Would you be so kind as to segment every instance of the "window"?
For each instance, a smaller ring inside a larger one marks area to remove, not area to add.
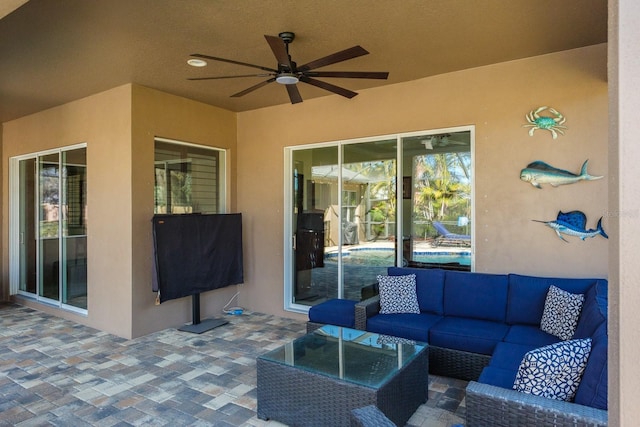
[[[472,150],[473,128],[466,127],[312,145],[286,149],[291,179],[286,183],[285,230],[285,298],[287,309],[304,312],[310,306],[331,298],[363,299],[376,293],[377,274],[385,274],[390,265],[467,270],[472,269]]]
[[[224,161],[224,151],[200,146],[162,139],[156,139],[155,146],[155,195],[154,214],[220,213],[225,212]]]

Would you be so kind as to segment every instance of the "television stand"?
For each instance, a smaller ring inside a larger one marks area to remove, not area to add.
[[[192,294],[192,322],[177,329],[180,331],[201,334],[215,328],[230,323],[226,320],[221,318],[215,318],[200,320],[200,294]]]

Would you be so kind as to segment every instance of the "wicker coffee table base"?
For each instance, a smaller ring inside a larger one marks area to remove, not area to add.
[[[374,404],[392,421],[398,425],[404,425],[421,404],[427,401],[428,385],[428,348],[425,348],[417,357],[398,371],[396,375],[378,389],[363,386],[296,368],[296,367],[257,358],[257,415],[262,420],[272,419],[286,424],[298,426],[350,426],[350,410]]]

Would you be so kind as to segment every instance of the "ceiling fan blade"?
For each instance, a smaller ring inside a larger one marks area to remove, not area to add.
[[[389,74],[388,72],[346,72],[334,71],[336,72],[328,71],[313,71],[309,72],[304,73],[310,77],[327,77],[350,78],[377,79],[387,79]]]
[[[274,36],[264,35],[279,64],[286,66],[290,70],[292,70],[292,66],[291,61],[288,54],[285,42],[279,37]]]
[[[340,51],[324,57],[320,58],[298,67],[298,71],[306,71],[311,70],[350,59],[368,54],[369,52],[360,46],[354,46],[354,47]]]
[[[357,93],[341,87],[322,81],[314,79],[304,75],[300,76],[300,81],[307,83],[326,90],[340,95],[349,98],[356,97]]]
[[[217,57],[201,54],[195,53],[197,54],[191,54],[190,56],[204,59],[208,59],[223,62],[255,68],[270,72],[277,73],[277,70],[271,68],[265,67],[259,65],[251,64],[233,60]]]
[[[287,84],[286,87],[291,103],[294,104],[302,102],[302,98],[300,93],[296,85],[294,84]]]
[[[188,78],[187,80],[197,81],[198,80],[205,80],[226,79],[234,78],[253,77],[268,77],[274,75],[272,74],[250,74],[248,75],[242,75],[226,76],[208,77]]]
[[[231,97],[240,97],[245,95],[266,85],[270,83],[275,81],[275,77],[274,77],[262,82],[261,82],[242,91],[235,94],[231,95]]]

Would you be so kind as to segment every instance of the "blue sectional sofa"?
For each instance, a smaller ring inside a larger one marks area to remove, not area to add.
[[[380,296],[360,302],[327,302],[323,313],[310,324],[310,329],[321,323],[336,323],[331,318],[331,312],[345,326],[349,326],[352,314],[355,328],[429,343],[430,373],[468,380],[466,402],[467,426],[560,425],[607,426],[607,283],[605,279],[535,277],[515,274],[492,274],[403,267],[388,268],[388,276],[416,275],[416,292],[420,313],[380,314]],[[557,337],[541,330],[540,324],[548,291],[551,285],[571,293],[584,295],[584,300],[573,339],[591,338],[591,351],[574,401],[570,403],[515,391],[513,386],[520,363],[527,352],[563,341]]]

